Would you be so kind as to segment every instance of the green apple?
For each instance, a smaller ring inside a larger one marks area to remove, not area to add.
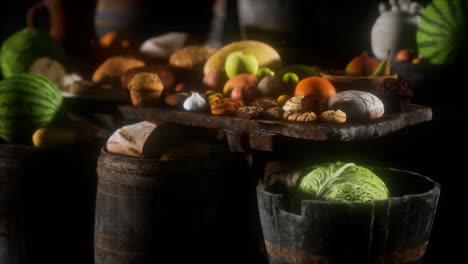
[[[319,71],[320,71],[317,67],[313,66],[310,66],[302,64],[294,64],[290,65],[286,65],[278,72],[278,76],[281,77],[288,73],[295,73],[299,79],[300,80],[310,76],[320,76]]]
[[[295,86],[299,81],[300,80],[297,74],[296,73],[288,72],[282,75],[282,80],[286,85],[291,86]]]
[[[260,67],[257,72],[256,75],[256,76],[259,80],[263,78],[263,77],[270,76],[274,76],[275,74],[275,72],[269,68],[267,67]]]
[[[254,75],[256,74],[259,68],[259,63],[256,57],[252,54],[246,53],[242,51],[236,51],[229,54],[226,59],[225,64],[225,70],[228,77],[231,78],[239,74],[244,73]]]

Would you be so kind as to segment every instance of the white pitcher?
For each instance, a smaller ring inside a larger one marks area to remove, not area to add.
[[[390,6],[382,1],[379,5],[380,16],[378,17],[371,30],[371,45],[374,56],[379,59],[383,59],[386,55],[389,50],[392,57],[401,49],[405,48],[417,50],[416,39],[416,34],[421,15],[424,9],[422,5],[416,2],[412,2],[411,0],[389,0]]]

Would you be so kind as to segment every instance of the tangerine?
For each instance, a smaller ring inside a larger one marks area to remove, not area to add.
[[[296,86],[294,90],[294,96],[300,96],[315,95],[327,99],[336,94],[336,90],[329,80],[322,77],[310,76],[312,77],[307,77],[301,80]]]

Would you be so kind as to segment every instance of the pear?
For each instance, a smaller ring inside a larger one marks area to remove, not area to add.
[[[318,68],[302,64],[293,64],[291,65],[287,65],[280,70],[278,74],[278,76],[282,78],[285,74],[289,73],[293,73],[297,75],[300,81],[301,80],[307,77],[314,76],[320,76]]]
[[[351,76],[367,76],[373,73],[378,66],[379,65],[379,61],[373,57],[368,54],[367,51],[363,51],[361,55],[354,58],[348,63],[345,69],[345,74]]]
[[[390,75],[391,72],[390,68],[391,64],[391,55],[390,51],[388,51],[386,56],[382,59],[377,68],[370,76],[374,77],[377,76],[385,76]]]

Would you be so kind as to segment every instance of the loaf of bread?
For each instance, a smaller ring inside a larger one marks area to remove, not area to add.
[[[171,148],[182,143],[186,139],[181,129],[175,126],[164,124],[158,124],[146,121],[141,122],[126,126],[119,129],[111,135],[106,144],[107,150],[111,153],[142,158],[153,158],[158,157]]]
[[[169,64],[180,68],[189,69],[199,68],[201,69],[207,60],[218,48],[208,45],[188,45],[176,51],[169,57]]]
[[[335,110],[339,109],[346,113],[348,119],[359,120],[366,120],[380,118],[384,113],[384,106],[381,100],[374,95],[370,93],[361,91],[353,90],[349,90],[340,92],[329,98],[328,103],[328,108]]]
[[[132,68],[141,67],[145,65],[144,62],[135,58],[122,56],[115,56],[109,58],[102,63],[95,71],[92,77],[92,81],[97,82],[109,81],[112,82],[119,82],[121,75],[127,71]]]

